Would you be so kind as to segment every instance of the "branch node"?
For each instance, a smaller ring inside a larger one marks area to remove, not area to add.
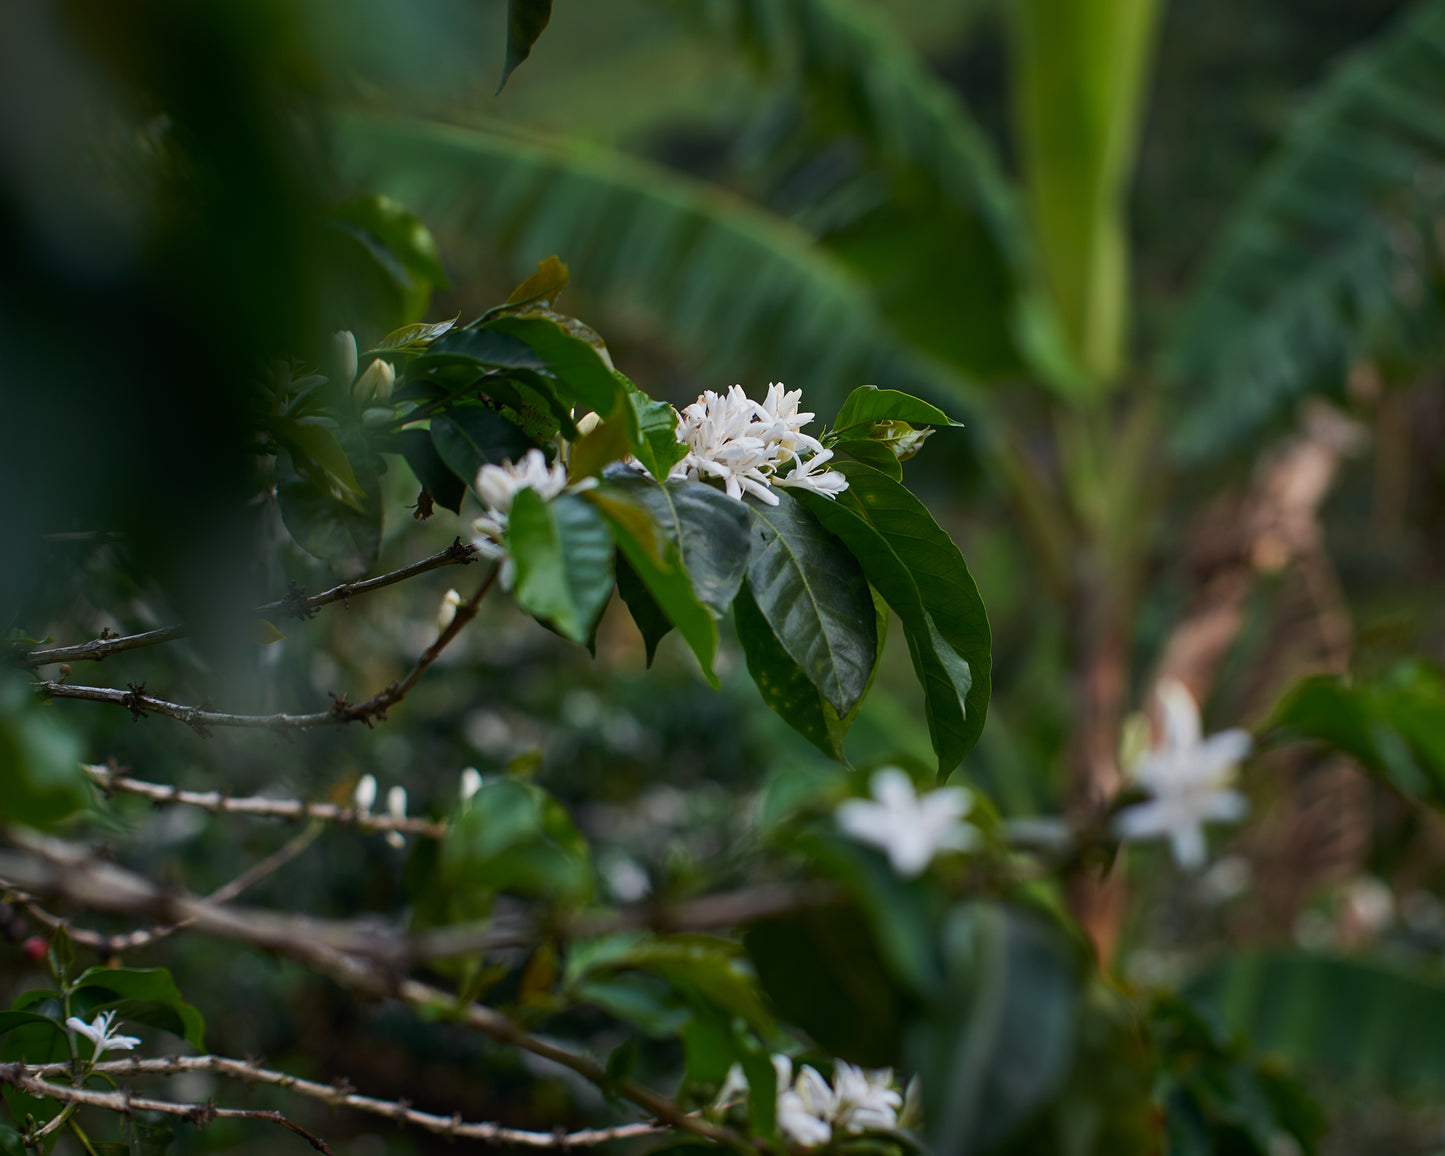
[[[133,720],[137,722],[149,716],[144,709],[144,697],[145,683],[131,682],[127,684],[128,692],[122,699],[122,705],[131,712]]]

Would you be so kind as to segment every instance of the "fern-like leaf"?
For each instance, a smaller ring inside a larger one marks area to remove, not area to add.
[[[1290,403],[1311,391],[1338,391],[1354,358],[1412,353],[1441,320],[1439,223],[1445,204],[1445,0],[1426,0],[1342,64],[1309,102],[1278,154],[1243,201],[1201,278],[1165,355],[1165,372],[1195,399],[1178,448],[1188,457],[1213,454],[1286,414]]]

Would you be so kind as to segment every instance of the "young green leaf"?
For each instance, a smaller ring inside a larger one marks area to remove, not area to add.
[[[927,402],[897,390],[883,389],[873,385],[863,385],[854,390],[845,401],[836,417],[832,434],[840,438],[849,436],[865,438],[873,423],[880,420],[896,420],[918,425],[958,426],[962,424],[951,419],[941,410]]]
[[[530,54],[532,47],[545,29],[550,20],[552,0],[508,0],[507,46],[503,73],[497,91],[501,92],[511,74]]]
[[[860,700],[870,680],[877,655],[877,635],[874,610],[862,569],[843,544],[830,534],[790,495],[776,490],[780,504],[771,507],[749,496],[753,528],[746,580],[755,603],[781,645],[838,714],[847,715]]]
[[[529,276],[509,294],[503,309],[525,306],[540,302],[549,307],[555,304],[555,299],[570,281],[569,267],[554,254],[539,261],[537,270]]]
[[[614,582],[614,543],[605,521],[593,506],[578,495],[564,494],[548,502],[528,488],[517,493],[509,519],[508,547],[518,569],[514,594],[519,605],[572,641],[585,644],[608,599]]]

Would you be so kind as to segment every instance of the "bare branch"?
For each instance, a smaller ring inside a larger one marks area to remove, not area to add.
[[[524,1131],[492,1123],[466,1123],[457,1118],[422,1112],[402,1103],[355,1094],[343,1082],[324,1084],[220,1056],[132,1059],[103,1062],[94,1066],[93,1071],[115,1077],[130,1075],[166,1075],[189,1072],[209,1072],[255,1084],[274,1086],[327,1103],[333,1108],[342,1107],[374,1114],[445,1136],[540,1148],[561,1148],[591,1146],[615,1140],[655,1134],[668,1130],[657,1123],[641,1122],[605,1128],[579,1130],[569,1133]],[[43,1079],[69,1075],[69,1063],[25,1066],[28,1075]]]
[[[305,619],[312,617],[320,607],[374,591],[451,564],[467,564],[475,561],[476,548],[458,539],[444,550],[394,571],[373,578],[344,583],[315,595],[308,596],[298,588],[284,598],[256,607],[248,616],[255,619],[269,618],[280,614]],[[32,667],[56,663],[92,660],[101,661],[112,654],[161,644],[192,635],[192,628],[184,623],[126,636],[103,635],[87,643],[31,651],[21,656],[20,663]]]
[[[181,1117],[201,1128],[216,1119],[255,1119],[276,1123],[303,1137],[317,1150],[328,1156],[333,1156],[326,1142],[275,1110],[217,1108],[211,1104],[181,1103],[136,1096],[125,1090],[107,1092],[50,1083],[29,1073],[23,1063],[0,1065],[0,1082],[7,1083],[31,1096],[50,1098],[66,1103],[102,1108],[128,1115],[134,1111],[150,1111]]]
[[[215,814],[238,814],[296,820],[309,819],[358,827],[369,832],[395,831],[430,838],[440,838],[447,829],[444,823],[413,817],[394,818],[388,815],[376,815],[351,807],[299,800],[258,797],[231,797],[220,791],[199,792],[183,790],[173,786],[134,779],[102,765],[83,765],[82,769],[103,791],[135,794],[159,804],[175,804],[201,807]]]
[[[144,684],[130,683],[126,691],[110,688],[71,685],[54,681],[40,682],[36,688],[51,697],[110,703],[125,707],[137,721],[152,712],[179,719],[203,734],[213,727],[264,729],[307,729],[330,724],[384,721],[388,710],[401,701],[445,648],[475,615],[478,604],[496,580],[498,570],[495,566],[473,596],[459,606],[453,619],[402,680],[394,682],[367,700],[353,704],[335,696],[330,710],[305,714],[251,715],[212,711],[155,698],[144,693]]]

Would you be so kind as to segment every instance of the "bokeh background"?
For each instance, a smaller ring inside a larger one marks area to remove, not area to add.
[[[1260,726],[1295,679],[1322,671],[1380,677],[1406,659],[1445,660],[1445,398],[1441,378],[1441,257],[1445,234],[1445,5],[1429,0],[728,0],[558,0],[549,29],[500,93],[506,5],[484,0],[149,0],[127,5],[12,0],[0,15],[0,402],[3,406],[0,602],[8,628],[67,641],[141,629],[330,583],[333,572],[290,542],[273,504],[254,499],[246,440],[258,370],[284,352],[320,361],[338,325],[376,336],[407,315],[475,316],[553,253],[572,269],[563,307],[604,333],[616,364],[651,394],[683,405],[704,388],[798,386],[823,421],[862,382],[916,391],[960,417],[909,465],[910,480],[963,548],[993,620],[994,698],[981,743],[958,773],[1011,817],[1073,813],[1120,782],[1120,738],[1165,672],[1197,691],[1210,728]],[[194,733],[88,704],[66,704],[87,758],[113,758],[147,780],[292,796],[344,795],[363,772],[408,788],[414,813],[446,811],[464,767],[529,774],[572,805],[617,899],[738,884],[768,803],[836,771],[763,708],[733,647],[714,694],[672,637],[649,674],[632,621],[611,606],[591,656],[496,605],[384,727],[283,738]],[[1323,1153],[1445,1151],[1445,913],[1445,831],[1436,815],[1344,757],[1267,746],[1245,776],[1254,812],[1197,877],[1142,849],[1110,892],[1079,899],[1123,985],[1180,984],[1258,1050],[1307,1077],[1333,1125]],[[211,1048],[473,1118],[538,1128],[594,1111],[596,1092],[379,1008],[367,1012],[285,963],[179,940],[165,955],[183,984],[226,993],[209,1011]],[[319,709],[332,691],[370,694],[428,643],[449,570],[298,624],[265,648],[216,632],[165,654],[137,652],[104,676],[254,710]],[[203,892],[295,833],[116,799],[107,820],[134,867]],[[378,839],[325,839],[251,899],[324,914],[403,909],[406,856]],[[445,278],[371,269],[335,222],[349,197],[381,193],[401,203],[435,234]],[[906,649],[897,637],[848,745],[854,763],[930,757]],[[384,478],[387,514],[375,568],[391,568],[467,534],[464,519],[408,517],[418,485],[399,462]],[[440,1148],[439,1141],[346,1119],[325,1126],[346,1156]],[[178,1134],[173,1152],[241,1149],[270,1140],[222,1124]],[[34,987],[17,950],[1,948],[0,986]],[[665,1073],[678,1055],[661,1042],[643,1063]]]

